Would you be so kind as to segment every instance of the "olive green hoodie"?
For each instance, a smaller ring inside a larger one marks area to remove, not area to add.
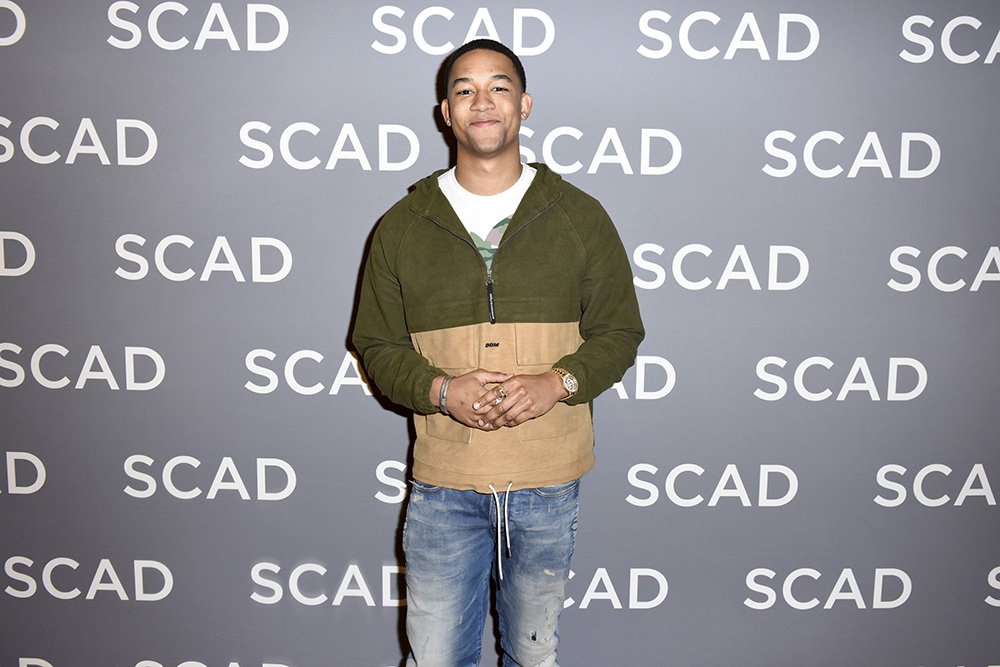
[[[473,241],[438,186],[439,171],[422,180],[384,216],[375,231],[365,269],[353,339],[369,378],[391,401],[415,411],[414,477],[426,483],[485,492],[491,483],[498,488],[532,488],[569,481],[582,475],[594,464],[590,401],[621,378],[634,361],[643,330],[627,257],[614,225],[600,204],[541,164],[532,164],[537,172],[499,244],[489,272]],[[432,379],[443,374],[458,375],[478,368],[509,373],[540,373],[552,367],[564,368],[576,376],[580,387],[576,394],[544,415],[520,425],[488,432],[470,428],[439,412],[428,399]]]

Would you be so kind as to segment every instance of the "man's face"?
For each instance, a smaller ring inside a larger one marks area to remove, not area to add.
[[[452,128],[460,150],[481,158],[497,157],[508,151],[518,152],[518,136],[521,120],[526,119],[531,111],[531,97],[523,92],[512,62],[504,55],[490,50],[478,49],[464,54],[453,64],[446,99],[441,102],[441,109],[444,119]]]

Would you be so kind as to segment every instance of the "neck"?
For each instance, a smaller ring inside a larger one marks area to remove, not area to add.
[[[459,154],[456,165],[455,175],[457,180],[462,187],[471,193],[485,196],[497,194],[511,188],[522,174],[522,170],[519,151],[513,154],[514,159],[506,158],[485,160]]]

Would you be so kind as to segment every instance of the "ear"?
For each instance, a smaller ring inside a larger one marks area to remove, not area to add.
[[[527,120],[530,115],[532,108],[533,103],[530,94],[526,93],[522,93],[521,98],[521,116],[522,120]]]
[[[449,100],[445,99],[440,102],[440,109],[442,117],[446,125],[450,127],[451,124]]]

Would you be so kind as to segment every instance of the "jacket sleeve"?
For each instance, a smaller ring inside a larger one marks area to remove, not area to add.
[[[361,358],[366,373],[380,391],[392,402],[422,414],[438,412],[429,399],[430,384],[436,376],[444,374],[414,349],[407,328],[400,285],[394,268],[399,249],[398,244],[384,234],[381,225],[376,230],[365,266],[352,341]]]
[[[592,200],[591,206],[596,206],[596,213],[590,208],[585,228],[579,231],[587,256],[582,278],[580,334],[584,341],[577,351],[560,359],[556,365],[569,371],[577,378],[579,385],[577,393],[565,402],[572,404],[589,402],[620,380],[635,360],[639,344],[645,336],[635,291],[630,263],[618,233],[603,207]]]

